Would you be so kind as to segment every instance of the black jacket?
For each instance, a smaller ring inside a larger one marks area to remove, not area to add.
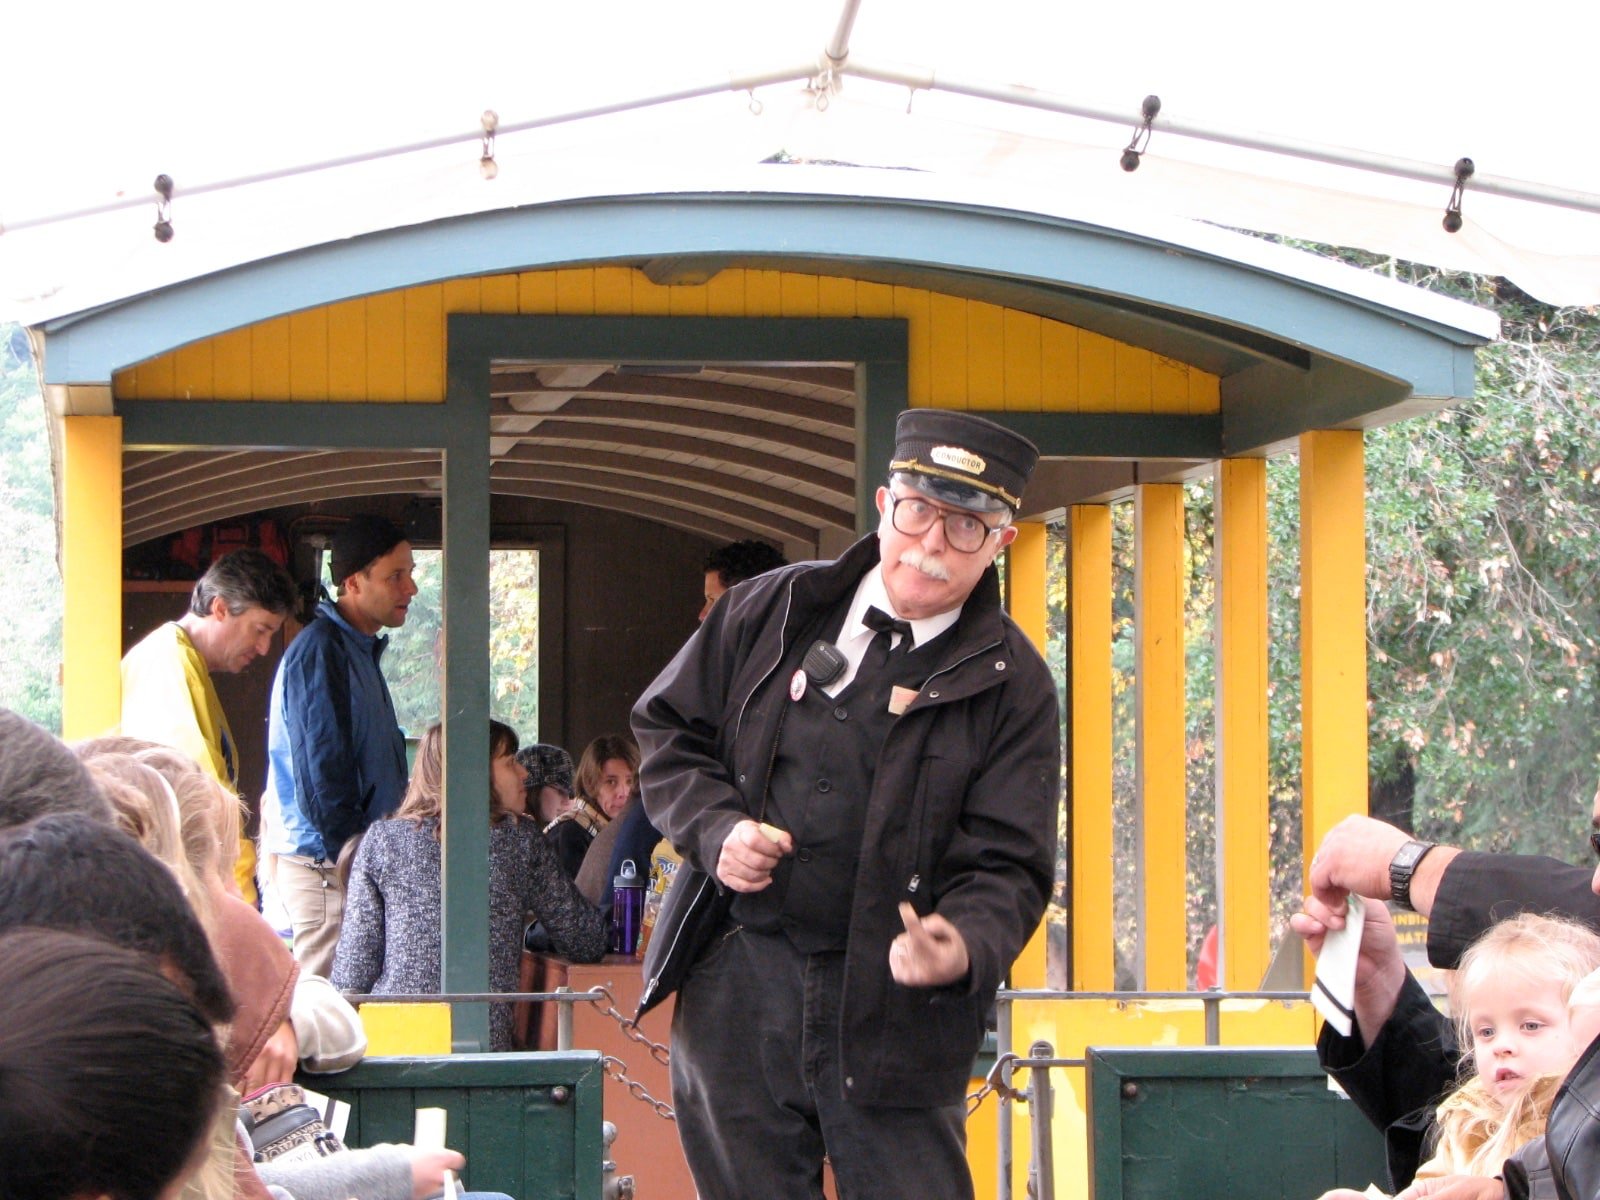
[[[1420,984],[1408,973],[1393,1013],[1368,1047],[1356,1028],[1349,1037],[1342,1037],[1329,1025],[1324,1024],[1317,1046],[1320,1064],[1384,1136],[1392,1193],[1409,1185],[1419,1165],[1432,1153],[1435,1138],[1434,1117],[1436,1107],[1458,1084],[1459,1052],[1454,1027],[1434,1006]]]
[[[1036,650],[1000,607],[997,574],[991,567],[965,603],[938,668],[892,727],[880,752],[868,805],[850,918],[840,1041],[846,1097],[861,1103],[916,1107],[956,1103],[962,1097],[993,994],[1042,917],[1052,883],[1061,776],[1059,716],[1054,683]],[[642,752],[641,785],[646,812],[684,857],[647,950],[642,1012],[676,989],[726,915],[728,899],[712,873],[724,839],[739,820],[760,815],[789,681],[775,676],[789,649],[831,609],[847,602],[865,571],[878,568],[877,538],[869,535],[832,563],[805,563],[774,571],[731,589],[639,701],[632,722]],[[924,914],[936,910],[961,931],[972,965],[966,981],[943,988],[906,988],[892,982],[887,949],[903,927],[896,904],[903,899]]]
[[[1544,1140],[1544,1152],[1559,1200],[1600,1200],[1600,1040],[1591,1043],[1567,1077],[1553,1102]]]
[[[1464,852],[1452,859],[1442,876],[1430,914],[1427,945],[1430,962],[1440,968],[1453,969],[1465,949],[1494,923],[1522,912],[1545,913],[1569,917],[1600,931],[1600,899],[1591,890],[1593,870],[1542,856]]]

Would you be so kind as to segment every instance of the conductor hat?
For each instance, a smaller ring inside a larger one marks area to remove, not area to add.
[[[1023,492],[1040,454],[1036,446],[1028,439],[992,421],[964,412],[926,408],[904,410],[897,419],[894,454],[889,466],[890,473],[911,476],[909,483],[933,497],[960,507],[981,511],[1018,510]]]

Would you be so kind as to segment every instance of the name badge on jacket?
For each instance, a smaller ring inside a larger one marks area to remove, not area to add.
[[[897,716],[903,714],[911,703],[918,695],[918,690],[901,686],[893,686],[891,691],[887,708],[890,714]]]

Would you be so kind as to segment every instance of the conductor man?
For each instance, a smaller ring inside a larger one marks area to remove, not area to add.
[[[671,1073],[679,1136],[702,1199],[820,1197],[823,1156],[831,1162],[840,1197],[969,1198],[974,1193],[965,1158],[964,1092],[995,990],[1042,917],[1052,880],[1061,763],[1055,686],[1040,656],[1002,609],[994,559],[1017,535],[1012,523],[1038,450],[1007,428],[965,413],[919,409],[901,413],[886,485],[876,491],[879,527],[833,562],[790,565],[731,588],[640,700],[633,713],[646,811],[684,857],[647,952],[642,1011],[676,989]]]

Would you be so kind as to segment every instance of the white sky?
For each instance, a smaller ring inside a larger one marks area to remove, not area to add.
[[[205,180],[471,127],[486,106],[510,121],[751,67],[812,59],[839,20],[840,0],[617,0],[576,4],[309,3],[297,0],[252,7],[175,0],[154,5],[29,4],[8,13],[0,101],[9,169],[0,185],[0,220],[104,200],[120,189],[144,192],[157,172]],[[1468,153],[1483,171],[1600,191],[1600,155],[1594,154],[1590,100],[1600,7],[1589,0],[1546,0],[1538,5],[1442,5],[1433,0],[1352,0],[1338,5],[1154,0],[1127,5],[1005,0],[862,0],[850,47],[858,58],[935,67],[988,81],[1024,83],[1128,111],[1130,128],[1142,95],[1158,92],[1168,115],[1447,162]]]
[[[290,1],[251,7],[187,0],[99,7],[64,1],[8,11],[0,96],[6,170],[0,177],[0,224],[150,193],[159,172],[177,180],[180,239],[198,228],[181,201],[184,187],[472,129],[486,107],[507,123],[764,68],[816,61],[838,22],[843,0],[589,0],[588,4]],[[1120,128],[919,93],[914,111],[1044,133],[1045,152],[1028,159],[974,140],[968,156],[905,153],[905,165],[973,177],[991,165],[1001,186],[1148,198],[1226,224],[1252,224],[1254,196],[1204,212],[1203,185],[1225,202],[1232,177],[1202,181],[1184,169],[1190,162],[1241,170],[1240,153],[1156,133],[1137,184],[1117,180],[1115,152],[1127,140],[1143,95],[1160,94],[1164,117],[1447,164],[1468,154],[1482,173],[1600,193],[1600,163],[1591,129],[1592,55],[1600,25],[1596,0],[1544,0],[1536,5],[1439,4],[1436,0],[1350,0],[1336,5],[1253,0],[1073,4],[1066,0],[862,0],[850,44],[854,61],[912,65],[992,84],[1020,83],[1129,115]],[[1449,188],[1409,184],[1387,197],[1418,206],[1399,218],[1407,240],[1381,247],[1359,202],[1317,226],[1327,202],[1314,193],[1287,198],[1293,217],[1254,226],[1378,248],[1427,261],[1486,269],[1478,260],[1444,261],[1453,252],[1530,251],[1565,302],[1600,293],[1600,218],[1547,209],[1520,223],[1499,221],[1492,197],[1467,198],[1466,212],[1487,222],[1446,243],[1436,231]],[[858,145],[823,114],[810,124],[707,128],[726,160],[816,136],[817,152]],[[877,161],[892,166],[897,142],[921,133],[936,150],[946,131],[899,133],[891,120],[905,104],[896,91],[848,79],[844,98],[879,101]],[[694,155],[696,145],[645,123],[611,147],[610,165]],[[16,231],[0,239],[0,295],[44,295],[55,285],[38,281]],[[581,132],[541,150],[546,178],[585,171]],[[87,242],[56,284],[105,266]],[[64,257],[55,240],[32,251],[32,264]],[[1291,161],[1274,169],[1310,183],[1313,169]],[[381,223],[370,202],[351,189],[342,198]],[[1110,148],[1075,160],[1060,142]],[[318,187],[346,185],[305,181],[295,199],[314,203]],[[731,94],[718,103],[742,114],[744,100]]]

